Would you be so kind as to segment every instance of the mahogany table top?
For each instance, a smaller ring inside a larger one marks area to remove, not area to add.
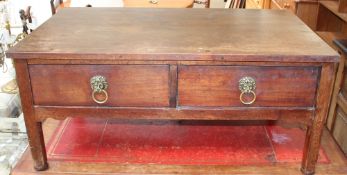
[[[73,59],[95,59],[96,57],[104,59],[121,60],[209,60],[240,61],[271,61],[294,62],[338,62],[338,54],[332,49],[294,15],[287,11],[267,10],[255,10],[205,9],[181,9],[125,8],[67,8],[60,11],[25,39],[8,52],[8,56],[15,58],[37,58],[52,59],[57,58],[62,59],[66,58]]]

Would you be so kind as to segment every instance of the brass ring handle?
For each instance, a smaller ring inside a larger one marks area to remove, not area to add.
[[[256,99],[256,93],[254,92],[256,88],[256,81],[251,77],[244,77],[239,80],[239,90],[241,91],[240,98],[240,102],[246,105],[249,105],[254,103]],[[252,100],[247,102],[245,100],[244,102],[243,96],[248,93],[252,94],[253,98]]]
[[[99,104],[103,104],[103,103],[107,102],[108,98],[108,94],[105,90],[101,90],[101,92],[95,91],[93,91],[92,95],[92,99],[95,100],[93,101]],[[100,101],[101,100],[96,99],[95,96],[96,93],[104,93],[105,97],[105,99]]]
[[[106,90],[108,88],[108,84],[106,78],[104,76],[96,75],[98,76],[94,76],[90,79],[90,83],[92,91],[92,97],[93,101],[99,104],[102,104],[107,102],[108,98],[108,94]],[[94,96],[98,93],[103,93],[105,97],[103,100],[99,100]]]
[[[254,103],[256,99],[256,95],[254,91],[248,91],[250,92],[243,91],[242,93],[241,91],[240,98],[241,103],[245,104],[246,105],[253,104]],[[243,95],[247,93],[251,93],[253,95],[253,99],[251,101],[247,102],[243,100]]]

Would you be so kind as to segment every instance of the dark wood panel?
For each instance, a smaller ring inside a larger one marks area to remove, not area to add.
[[[315,31],[317,26],[318,7],[318,1],[314,0],[297,0],[296,2],[295,0],[296,10],[296,15],[307,25],[313,30]]]
[[[347,13],[345,13],[339,12],[339,1],[337,0],[334,0],[330,1],[319,1],[320,4],[328,9],[333,13],[344,21],[347,21]]]
[[[347,1],[345,0],[339,0],[339,3],[338,12],[342,13],[346,13],[347,11]]]
[[[317,67],[273,67],[241,66],[179,66],[178,83],[178,104],[181,106],[244,106],[239,99],[240,95],[239,84],[239,80],[243,77],[248,76],[254,78],[256,82],[256,88],[255,92],[257,96],[255,103],[249,106],[298,106],[305,107],[314,106],[314,101],[317,84],[318,74],[319,71]]]
[[[7,55],[16,59],[22,58],[69,59],[91,59],[128,60],[214,60],[221,56],[230,61],[281,61],[308,62],[312,60],[319,62],[328,57],[336,61],[337,55],[332,49],[325,44],[302,22],[294,15],[287,11],[223,9],[160,9],[120,8],[66,8],[61,10],[48,21],[42,25],[26,39],[8,51]],[[242,37],[244,33],[248,37]]]
[[[317,31],[325,31],[336,32],[340,32],[342,28],[342,24],[345,22],[340,18],[339,18],[325,6],[325,2],[330,2],[328,1],[320,1],[319,7],[318,8],[317,27]]]
[[[170,96],[170,107],[175,108],[177,105],[177,87],[178,89],[177,84],[177,65],[170,65],[169,80]]]
[[[169,106],[169,65],[30,65],[29,68],[34,99],[34,104],[45,105],[62,105],[66,106],[71,105],[78,105],[85,106],[98,105],[92,99],[92,91],[90,83],[90,78],[96,75],[101,75],[107,78],[108,84],[107,92],[108,92],[109,99],[103,106]]]

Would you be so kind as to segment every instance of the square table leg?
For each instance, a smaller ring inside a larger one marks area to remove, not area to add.
[[[46,152],[42,128],[42,121],[37,121],[35,115],[33,107],[33,100],[28,69],[27,62],[26,60],[15,60],[16,73],[17,77],[17,81],[21,98],[22,108],[23,110],[25,123],[26,125],[30,148],[33,160],[34,160],[34,169],[38,171],[46,170],[48,167]]]
[[[310,175],[314,174],[315,166],[317,162],[319,153],[321,138],[326,118],[327,117],[329,104],[332,92],[326,90],[332,89],[334,80],[334,76],[336,68],[336,64],[324,64],[322,67],[318,90],[317,95],[316,106],[316,110],[313,119],[312,124],[308,127],[305,140],[304,151],[301,170],[305,175]]]

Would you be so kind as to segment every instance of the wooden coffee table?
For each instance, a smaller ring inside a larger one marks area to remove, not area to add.
[[[41,122],[47,118],[63,119],[71,117],[120,118],[133,119],[206,120],[278,120],[307,125],[307,132],[301,169],[304,174],[313,174],[317,160],[322,131],[326,117],[331,94],[335,71],[339,56],[295,16],[287,11],[205,9],[156,9],[108,8],[104,9],[92,8],[68,8],[62,10],[40,27],[28,37],[10,50],[7,55],[15,60],[15,66],[32,156],[37,170],[44,170],[48,167]]]

